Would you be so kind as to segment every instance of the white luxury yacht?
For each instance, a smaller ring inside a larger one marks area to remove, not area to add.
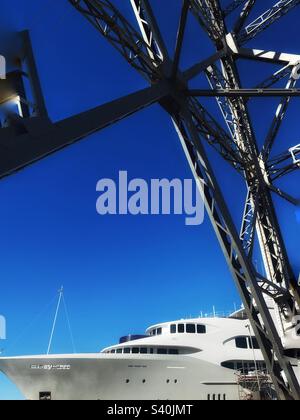
[[[95,354],[60,355],[0,358],[0,370],[15,383],[26,399],[31,400],[182,400],[237,400],[241,397],[239,380],[242,374],[257,381],[265,370],[265,364],[256,339],[252,333],[245,312],[241,310],[226,318],[199,318],[159,324],[148,328],[144,336],[129,336],[121,338],[120,343]],[[297,375],[300,380],[299,339],[290,341],[286,348],[287,355],[291,360]],[[244,391],[247,386],[247,381],[242,384]],[[249,399],[253,397],[249,389]]]

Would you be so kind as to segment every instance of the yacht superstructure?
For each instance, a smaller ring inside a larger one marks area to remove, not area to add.
[[[242,310],[227,318],[198,318],[158,324],[148,328],[145,335],[121,337],[119,344],[109,347],[96,354],[57,355],[4,358],[0,358],[0,370],[16,384],[26,399],[33,400],[43,399],[64,400],[236,400],[240,398],[238,379],[238,372],[249,375],[265,371],[265,364],[256,339],[251,333],[249,322]],[[300,349],[289,348],[286,355],[292,359],[295,370],[300,380],[299,362]]]

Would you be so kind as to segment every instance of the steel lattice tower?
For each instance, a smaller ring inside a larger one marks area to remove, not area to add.
[[[300,4],[300,0],[281,0],[263,14],[255,17],[257,0],[234,0],[221,8],[221,0],[182,0],[182,9],[174,55],[170,56],[149,0],[130,0],[139,28],[139,32],[109,0],[68,0],[72,5],[115,47],[129,64],[149,81],[149,87],[136,93],[54,124],[49,120],[39,84],[28,35],[24,34],[24,59],[29,58],[33,74],[33,89],[36,101],[31,112],[29,105],[25,117],[11,120],[0,131],[0,177],[6,176],[64,147],[155,103],[159,103],[172,119],[194,176],[201,188],[208,214],[238,289],[272,377],[279,399],[300,399],[300,387],[289,360],[285,357],[283,342],[285,335],[291,332],[295,326],[295,317],[300,312],[300,288],[290,264],[271,194],[277,194],[294,204],[298,201],[274,185],[277,179],[299,168],[300,145],[296,146],[276,157],[270,156],[292,97],[300,97],[300,91],[295,87],[300,77],[300,55],[247,48],[246,44]],[[214,164],[208,157],[203,143],[208,143],[244,178],[247,188],[241,231],[237,231],[230,211],[231,203],[227,203],[215,175]],[[215,47],[215,53],[184,71],[180,71],[180,60],[189,13],[194,15]],[[259,147],[253,127],[247,102],[253,97],[278,97],[280,101],[263,147]],[[237,63],[238,59],[244,59],[275,64],[281,67],[258,86],[246,89],[242,87]],[[215,97],[224,122],[218,121],[201,103],[201,97]],[[205,74],[209,84],[209,89],[190,90],[189,83],[201,73]],[[266,274],[259,273],[253,261],[253,251],[256,240],[259,244]],[[271,314],[269,307],[270,302],[275,306],[278,323]],[[230,29],[228,18],[238,12],[238,17]],[[283,88],[273,87],[284,80],[287,85]],[[225,120],[228,130],[224,129]]]

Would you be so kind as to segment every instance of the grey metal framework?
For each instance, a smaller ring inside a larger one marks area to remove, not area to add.
[[[24,111],[23,116],[9,115],[0,131],[0,177],[6,176],[146,107],[158,102],[172,119],[193,174],[201,188],[208,214],[261,348],[279,399],[300,399],[300,387],[291,365],[285,356],[282,337],[295,326],[294,320],[300,309],[300,288],[290,264],[271,195],[276,194],[294,204],[299,202],[274,184],[277,179],[300,168],[300,144],[276,157],[270,155],[292,97],[300,96],[296,85],[300,77],[300,55],[246,48],[245,44],[299,5],[300,0],[281,0],[263,14],[256,15],[257,0],[236,0],[221,6],[221,0],[183,0],[175,52],[169,54],[149,0],[130,0],[138,25],[139,30],[127,20],[109,0],[69,0],[72,6],[79,12],[117,49],[127,62],[149,82],[149,88],[56,123],[52,123],[47,114],[35,66],[28,33],[24,33],[24,55],[21,62],[29,62],[29,73],[17,72],[18,87],[23,76],[31,74],[34,103],[32,109],[23,99]],[[213,147],[245,180],[247,191],[241,231],[237,230],[213,167],[214,162],[206,156],[205,142]],[[193,14],[216,48],[214,54],[182,72],[180,60],[189,14]],[[256,96],[281,98],[264,145],[260,151],[249,113],[248,102]],[[242,59],[275,64],[281,67],[257,87],[242,88],[237,63]],[[220,122],[201,104],[201,97],[215,97],[224,121]],[[208,90],[191,90],[188,83],[203,72],[208,81]],[[266,274],[259,273],[253,261],[255,241],[259,243]],[[269,299],[275,305],[282,327],[279,331],[269,311]],[[6,101],[5,90],[0,89],[0,103]],[[285,88],[273,88],[283,80],[287,80]],[[13,84],[19,97],[22,91]],[[235,19],[232,29],[228,24]]]

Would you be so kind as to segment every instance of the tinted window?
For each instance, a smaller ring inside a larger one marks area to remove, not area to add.
[[[178,355],[179,353],[178,349],[169,349],[169,355]]]
[[[171,324],[170,330],[171,334],[176,334],[177,330],[177,327],[174,323],[172,326]]]
[[[162,333],[162,328],[158,328],[157,331],[157,335],[161,335]]]
[[[157,350],[157,354],[161,354],[162,355],[163,354],[167,354],[167,349],[160,348]]]
[[[253,338],[249,339],[250,343],[250,347],[251,349],[253,345],[253,349],[258,349],[256,350],[260,349],[258,342],[256,338],[257,337],[251,337]]]
[[[236,347],[242,349],[247,349],[248,347],[247,338],[245,337],[237,337],[235,340],[236,344]]]
[[[178,333],[184,333],[185,331],[184,324],[178,324]]]
[[[195,324],[187,324],[186,327],[186,331],[187,333],[191,333],[195,334],[196,332],[196,328]]]
[[[234,370],[235,369],[235,365],[234,362],[225,362],[221,363],[221,366],[225,368]]]
[[[140,351],[141,354],[147,354],[148,353],[147,348],[141,348]]]
[[[114,354],[117,352],[115,350],[111,350],[111,353]]]
[[[132,351],[133,354],[139,354],[140,350],[139,348],[133,348]]]
[[[120,354],[122,353],[122,349],[117,349],[117,353]]]
[[[129,348],[124,348],[124,352],[125,354],[129,354],[131,349]]]
[[[204,325],[197,325],[197,333],[200,334],[206,334],[206,326]]]
[[[299,359],[300,357],[300,350],[298,349],[288,349],[290,350],[285,350],[285,352],[284,352],[286,356],[290,358],[294,358]]]

